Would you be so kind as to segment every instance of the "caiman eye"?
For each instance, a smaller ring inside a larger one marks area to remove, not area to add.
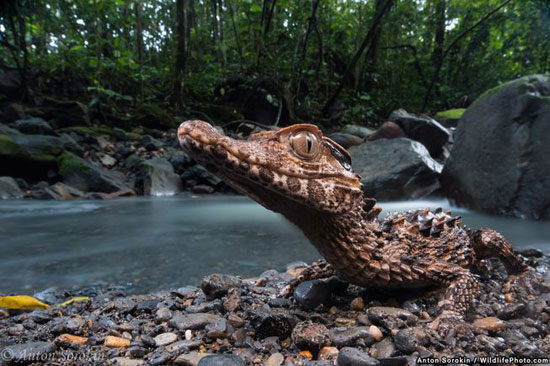
[[[296,154],[300,157],[306,159],[311,159],[315,158],[318,154],[320,150],[320,143],[319,139],[316,134],[306,130],[302,130],[294,133],[290,138],[290,145]]]

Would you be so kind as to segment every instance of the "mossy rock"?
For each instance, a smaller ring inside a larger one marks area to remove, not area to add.
[[[44,97],[43,108],[46,117],[51,120],[55,126],[59,128],[64,127],[75,126],[90,125],[90,120],[89,111],[86,105],[76,101],[64,101],[48,97]]]
[[[76,126],[64,128],[60,129],[60,132],[75,132],[82,135],[90,135],[94,136],[103,135],[113,135],[113,130],[111,127],[103,125],[95,125],[93,126]]]
[[[12,138],[6,135],[0,135],[0,155],[8,156],[25,157],[30,157],[30,155]]]
[[[72,174],[79,174],[89,172],[91,169],[87,162],[74,154],[70,152],[65,152],[57,158],[57,162],[59,173],[64,178]]]
[[[456,127],[458,123],[458,122],[466,110],[465,108],[458,108],[456,109],[452,109],[438,112],[434,117],[435,119],[447,127]]]
[[[165,130],[177,127],[177,123],[174,117],[172,116],[163,109],[157,105],[151,104],[144,104],[138,108],[132,120],[133,124],[143,126],[150,128]]]

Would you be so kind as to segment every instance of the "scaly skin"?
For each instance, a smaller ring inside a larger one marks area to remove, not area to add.
[[[417,288],[434,285],[447,287],[440,309],[448,317],[459,318],[466,312],[478,289],[477,279],[470,269],[479,265],[481,259],[493,256],[500,256],[510,272],[524,271],[527,267],[513,251],[511,246],[500,234],[488,229],[468,231],[461,226],[460,219],[440,210],[433,212],[426,210],[392,214],[381,220],[377,218],[380,211],[373,199],[364,197],[359,176],[352,171],[350,157],[346,150],[324,136],[317,126],[302,124],[253,135],[247,141],[237,140],[224,136],[206,122],[198,121],[186,121],[179,126],[178,135],[181,146],[191,157],[239,191],[249,196],[267,208],[281,214],[300,228],[329,264],[319,272],[326,275],[334,270],[340,277],[358,286],[392,288]]]

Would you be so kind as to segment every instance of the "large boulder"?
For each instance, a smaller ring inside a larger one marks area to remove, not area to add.
[[[391,113],[389,120],[398,124],[403,130],[408,138],[421,142],[428,150],[432,157],[437,157],[443,152],[443,148],[449,139],[450,135],[450,132],[438,122],[427,116],[410,114],[402,108]]]
[[[77,126],[90,125],[90,119],[88,107],[78,101],[63,101],[47,97],[44,99],[42,108],[44,111],[47,118],[52,120],[57,128],[73,126]]]
[[[441,164],[432,159],[428,151],[421,143],[405,138],[383,139],[368,142],[348,149],[351,155],[354,171],[361,176],[364,189],[366,195],[381,200],[417,199],[429,195],[440,187],[438,178],[442,168]]]
[[[102,192],[109,193],[126,190],[130,188],[126,181],[124,174],[114,171],[108,171],[90,163],[70,152],[65,151],[57,158],[57,162],[59,173],[63,178],[65,183],[83,192]]]
[[[0,175],[5,175],[17,177],[33,180],[39,180],[44,179],[50,170],[56,170],[56,157],[63,152],[63,142],[56,137],[50,136],[14,134],[16,135],[0,135]]]
[[[16,181],[10,177],[0,177],[0,199],[4,200],[7,199],[16,199],[24,197],[24,192],[20,188]]]
[[[13,125],[16,129],[23,133],[27,134],[40,135],[56,135],[49,123],[42,119],[43,118],[39,118],[31,117],[33,118],[16,120]]]
[[[139,164],[140,169],[143,175],[143,185],[144,195],[161,196],[172,196],[182,191],[182,182],[179,176],[174,171],[172,164],[164,158],[156,157],[143,161]]]
[[[550,220],[550,76],[534,75],[511,81],[484,93],[471,105],[463,115],[456,131],[454,148],[443,172],[442,183],[446,194],[458,204],[485,212],[529,218]]]

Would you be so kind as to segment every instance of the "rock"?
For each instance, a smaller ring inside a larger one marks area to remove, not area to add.
[[[145,135],[143,136],[142,137],[142,143],[145,148],[149,151],[152,151],[160,149],[163,145],[164,144],[160,141],[149,135]]]
[[[365,140],[364,139],[351,134],[343,133],[335,133],[328,136],[330,139],[346,149],[350,148],[352,146],[363,144]]]
[[[112,359],[110,365],[113,366],[142,366],[146,365],[145,361],[141,360],[131,359],[123,357],[116,357]]]
[[[59,336],[54,340],[55,344],[63,346],[80,345],[85,345],[89,338],[77,336],[69,334],[63,334]]]
[[[369,141],[373,141],[381,139],[389,139],[402,138],[406,137],[405,133],[401,127],[397,123],[389,121],[386,121],[377,129],[375,133],[371,134],[367,139]]]
[[[350,304],[350,308],[355,311],[361,311],[363,310],[365,306],[364,301],[362,297],[356,297],[358,298],[353,299],[351,303]]]
[[[179,314],[175,316],[169,321],[169,325],[181,331],[184,331],[188,329],[194,330],[198,329],[202,329],[208,324],[216,322],[220,318],[218,315],[206,313],[196,313],[192,314]]]
[[[415,333],[408,329],[403,329],[399,331],[393,337],[393,342],[396,348],[404,354],[408,355],[416,351],[418,346],[418,341],[417,337]]]
[[[501,310],[497,313],[497,317],[503,320],[507,320],[519,318],[526,315],[528,311],[527,307],[522,303],[517,303],[515,304],[509,304],[507,305]]]
[[[167,364],[174,357],[170,353],[165,351],[161,349],[155,351],[148,361],[149,365],[154,366]]]
[[[427,149],[432,157],[438,157],[443,151],[443,146],[448,142],[450,135],[449,131],[438,122],[430,117],[423,115],[418,116],[409,113],[402,108],[391,113],[388,119],[398,124],[403,130],[408,138],[415,140],[423,144]]]
[[[98,156],[99,160],[104,167],[111,168],[115,166],[117,162],[117,160],[113,157],[110,155],[103,153],[99,153]]]
[[[330,344],[329,330],[322,324],[318,323],[314,323],[311,321],[304,321],[297,324],[292,332],[291,338],[298,348],[304,350],[317,351],[321,349],[322,347]]]
[[[63,101],[52,98],[46,97],[43,104],[42,109],[45,113],[47,117],[53,119],[56,127],[58,128],[74,126],[83,126],[90,125],[90,120],[88,108],[82,103],[75,101]]]
[[[15,199],[24,198],[25,194],[19,187],[17,183],[13,178],[9,177],[0,177],[0,199],[4,200],[9,199]]]
[[[81,157],[84,153],[84,148],[75,141],[75,139],[68,134],[60,134],[59,137],[63,143],[64,148],[68,151],[73,153]]]
[[[76,199],[84,197],[84,193],[77,189],[60,182],[53,185],[40,189],[36,190],[31,193],[32,197],[36,199],[44,199],[65,200],[69,200]]]
[[[172,154],[168,160],[173,166],[176,172],[181,173],[182,170],[190,165],[191,165],[192,161],[191,159],[185,152],[181,151],[176,151],[176,152]]]
[[[369,320],[376,324],[383,326],[389,330],[401,328],[407,326],[411,326],[415,325],[418,319],[415,315],[408,311],[403,309],[391,307],[375,306],[368,309],[367,313]]]
[[[319,280],[314,280],[310,281],[305,281],[299,284],[296,288],[294,292],[294,297],[296,301],[303,309],[310,310],[314,309],[318,306],[322,304],[328,304],[331,299],[331,293],[329,285],[323,281]]]
[[[16,120],[13,125],[16,129],[25,134],[40,135],[55,135],[54,131],[50,124],[41,118],[30,118],[28,119]]]
[[[271,355],[270,356],[267,360],[266,359],[265,366],[279,366],[283,364],[284,360],[284,356],[280,353],[275,353]]]
[[[207,324],[205,328],[208,337],[212,339],[221,339],[226,338],[227,327],[227,323],[226,319],[222,318],[220,318],[213,323]]]
[[[124,176],[119,173],[111,171],[107,171],[86,161],[70,152],[65,152],[57,158],[57,163],[60,175],[64,178],[64,183],[85,192],[104,192],[109,193],[128,190],[129,188],[123,180]]]
[[[472,323],[473,327],[489,331],[498,331],[504,329],[506,326],[504,322],[498,318],[496,317],[487,317],[485,318],[477,319]]]
[[[172,196],[182,191],[182,183],[179,176],[175,173],[172,165],[165,158],[154,157],[154,158],[144,161],[139,164],[140,169],[143,175],[143,190],[145,195],[160,196]]]
[[[354,171],[361,176],[366,196],[382,200],[414,199],[424,197],[436,191],[440,186],[438,178],[442,168],[441,164],[432,159],[424,146],[419,142],[403,138],[388,140],[386,139],[368,142],[364,144],[350,148]]]
[[[206,356],[206,355],[201,353],[195,352],[191,352],[188,354],[184,354],[177,357],[174,361],[175,365],[186,366],[197,366],[202,358]]]
[[[0,361],[10,361],[14,363],[29,363],[34,360],[39,360],[43,357],[46,357],[56,351],[56,347],[53,343],[47,342],[28,342],[26,343],[18,344],[5,347],[1,352]]]
[[[18,130],[11,128],[3,124],[0,124],[0,135],[9,135],[7,136],[19,135],[21,134]]]
[[[231,288],[240,287],[242,282],[238,277],[222,274],[213,274],[204,278],[201,284],[201,288],[207,299],[207,300],[211,300],[225,296]]]
[[[215,192],[215,189],[212,187],[208,185],[202,184],[198,184],[200,185],[194,185],[191,189],[192,192],[198,194],[211,194]]]
[[[178,338],[177,334],[170,332],[166,332],[168,333],[164,333],[157,335],[154,339],[155,343],[157,347],[164,346],[168,345],[175,342]]]
[[[376,353],[376,358],[379,359],[384,358],[388,358],[396,355],[397,353],[396,348],[393,342],[391,337],[386,337],[375,345]]]
[[[104,345],[105,347],[118,348],[128,347],[131,343],[131,341],[127,339],[119,337],[112,336],[108,336],[105,338]]]
[[[360,125],[346,124],[340,131],[341,133],[353,135],[363,139],[367,138],[375,132],[374,130],[367,127],[361,126]]]
[[[349,347],[344,347],[346,348],[341,349],[338,356],[337,361],[338,366],[378,366],[380,362],[364,353],[357,349]]]
[[[198,366],[245,366],[245,364],[241,357],[234,355],[228,355],[222,354],[224,355],[209,355],[203,358],[199,361]]]
[[[134,117],[132,119],[132,125],[142,126],[150,128],[160,129],[164,130],[177,127],[177,122],[172,116],[159,106],[151,104],[142,104],[135,113]]]
[[[374,343],[374,339],[369,331],[368,327],[338,327],[334,328],[331,328],[329,333],[330,335],[331,342],[334,346],[339,347],[354,346],[361,343],[368,346]]]
[[[276,336],[282,339],[286,338],[290,336],[295,326],[298,322],[295,316],[292,315],[287,309],[281,308],[274,308],[267,312],[260,312],[255,319],[254,324],[256,331],[258,337],[262,339],[267,337]]]
[[[321,349],[318,356],[319,360],[336,360],[338,356],[339,352],[339,350],[335,347],[327,347],[329,346],[321,348]]]
[[[200,165],[195,165],[185,170],[180,176],[181,180],[185,183],[186,186],[191,186],[199,184],[206,184],[215,187],[222,184],[222,180],[217,177],[210,173],[210,172]]]
[[[162,307],[157,310],[155,314],[155,320],[160,323],[161,322],[167,321],[171,319],[172,317],[172,313],[168,308],[164,307]]]
[[[382,340],[383,336],[383,334],[380,329],[376,326],[375,325],[371,325],[368,330],[371,335],[376,342]]]
[[[547,123],[550,118],[550,77],[541,75],[533,75],[514,80],[487,91],[476,100],[464,113],[454,136],[454,148],[443,172],[442,183],[445,193],[458,204],[477,210],[489,213],[536,219],[550,219],[550,175],[546,173],[550,170],[550,130]]]

